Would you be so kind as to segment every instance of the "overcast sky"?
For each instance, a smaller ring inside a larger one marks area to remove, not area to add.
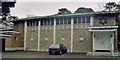
[[[11,15],[18,16],[20,18],[26,17],[28,15],[34,15],[39,16],[50,15],[57,14],[59,8],[66,8],[72,12],[75,12],[73,11],[77,10],[78,7],[82,7],[91,8],[95,11],[101,11],[99,10],[103,9],[103,7],[105,4],[106,3],[110,1],[117,2],[119,1],[117,0],[106,0],[108,1],[102,0],[86,0],[82,1],[76,0],[17,0],[17,1],[14,8],[11,8]]]

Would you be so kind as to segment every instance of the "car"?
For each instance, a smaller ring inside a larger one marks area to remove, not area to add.
[[[67,48],[62,44],[52,44],[49,48],[48,50],[49,54],[49,55],[56,54],[61,54],[59,55],[67,53]]]

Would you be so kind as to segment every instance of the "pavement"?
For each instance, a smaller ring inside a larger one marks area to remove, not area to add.
[[[87,56],[87,54],[81,53],[68,53],[61,55],[50,55],[46,52],[30,52],[26,51],[28,52],[22,51],[15,51],[17,52],[13,51],[15,52],[3,52],[2,55],[2,59],[0,60],[120,60],[120,57],[105,56]]]
[[[68,53],[60,55],[50,55],[46,52],[29,52],[19,51],[16,51],[12,52],[3,52],[2,54],[2,58],[119,58],[119,57],[105,56],[87,56],[87,54],[83,53]]]

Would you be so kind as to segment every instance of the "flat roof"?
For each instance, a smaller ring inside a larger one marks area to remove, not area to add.
[[[106,11],[104,12],[100,11],[98,12],[94,12],[82,13],[69,14],[61,15],[54,15],[42,16],[35,16],[31,17],[21,18],[17,20],[12,20],[15,21],[23,21],[33,19],[37,19],[50,17],[56,17],[69,16],[82,15],[91,15],[104,14],[119,14],[120,12],[112,11],[108,12],[110,11]]]

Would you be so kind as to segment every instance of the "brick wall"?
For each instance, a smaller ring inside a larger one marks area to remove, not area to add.
[[[68,53],[71,49],[71,31],[70,27],[71,29],[70,25],[66,25],[64,26],[56,26],[56,34],[55,32],[56,36],[56,44],[60,44],[60,43],[65,45],[67,47],[68,51]]]
[[[20,22],[14,22],[14,26],[13,27],[14,31],[16,31],[20,33],[21,34],[14,34],[14,36],[12,41],[13,47],[23,47],[24,45],[24,22],[22,21],[18,21]],[[14,39],[16,37],[17,40]]]
[[[32,27],[27,27],[26,36],[26,42],[27,50],[33,49],[37,50],[38,48],[38,27],[34,26]]]

